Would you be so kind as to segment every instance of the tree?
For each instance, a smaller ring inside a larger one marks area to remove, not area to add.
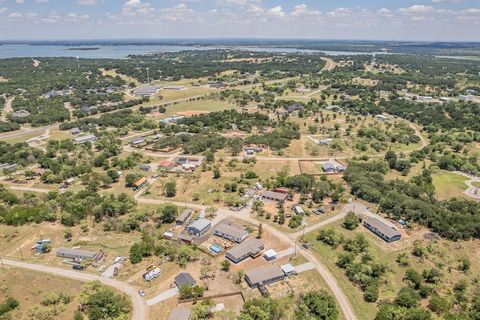
[[[216,166],[215,166],[212,171],[213,173],[213,179],[219,179],[221,177],[221,173],[220,169]]]
[[[405,267],[409,265],[409,257],[407,253],[401,253],[397,255],[396,262],[401,266]]]
[[[257,238],[260,239],[262,238],[263,234],[263,224],[261,223],[259,223],[258,227],[258,231]]]
[[[116,294],[111,288],[104,287],[99,281],[88,283],[81,295],[81,304],[83,309],[91,320],[114,319],[123,319],[128,315],[131,309],[131,303],[124,295]]]
[[[228,272],[230,269],[231,263],[227,260],[223,260],[221,264],[222,268],[223,271]]]
[[[131,187],[139,178],[139,176],[135,174],[129,174],[125,176],[125,183],[127,187]]]
[[[211,163],[215,162],[215,157],[214,153],[210,150],[206,151],[205,150],[204,154],[206,162]]]
[[[247,301],[244,305],[241,311],[239,319],[242,320],[276,320],[280,319],[280,309],[277,301],[272,298],[254,298]]]
[[[406,271],[404,279],[408,284],[408,285],[414,289],[418,290],[422,284],[423,280],[423,278],[421,274],[414,269],[412,268],[410,268],[406,270]]]
[[[176,188],[177,186],[175,181],[168,181],[170,182],[166,182],[164,186],[164,192],[166,197],[175,197],[176,195]]]
[[[168,204],[164,206],[161,211],[161,215],[162,223],[173,223],[175,220],[177,216],[178,210],[177,206],[176,206],[172,204]]]
[[[394,302],[396,305],[407,308],[414,308],[419,306],[419,302],[421,299],[419,294],[413,289],[409,287],[405,287],[400,290],[395,299]]]
[[[428,309],[429,307],[429,309],[437,314],[442,314],[446,312],[451,309],[452,305],[451,301],[446,297],[442,297],[437,294],[433,294],[429,301]]]
[[[322,290],[323,291],[315,291],[309,292],[301,296],[298,307],[295,311],[293,319],[296,320],[312,319],[330,320],[334,320],[338,319],[339,314],[336,303],[335,299],[327,292]]]
[[[471,264],[470,260],[466,257],[464,257],[459,260],[459,262],[458,269],[463,272],[466,273],[470,270]]]
[[[360,220],[354,212],[350,211],[351,212],[348,212],[344,219],[343,223],[343,227],[347,229],[348,230],[353,230],[359,226],[360,224]]]

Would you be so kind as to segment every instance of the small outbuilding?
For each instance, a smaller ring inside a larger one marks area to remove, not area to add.
[[[279,202],[283,202],[287,199],[288,195],[289,194],[272,191],[265,191],[262,195],[262,200],[272,201]]]
[[[187,308],[183,307],[177,307],[173,309],[168,318],[168,320],[189,320],[191,315],[191,310]]]
[[[274,249],[270,249],[264,252],[264,256],[267,261],[271,261],[276,259],[277,257],[277,253]]]
[[[192,210],[187,208],[188,209],[184,209],[181,214],[177,217],[176,222],[177,225],[184,225],[188,220],[191,216],[193,212]]]

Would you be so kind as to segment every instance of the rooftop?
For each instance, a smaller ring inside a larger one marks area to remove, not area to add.
[[[216,231],[236,237],[241,238],[247,234],[249,233],[246,230],[235,224],[221,223],[214,227]]]
[[[196,283],[195,279],[188,273],[179,273],[175,278],[175,282],[177,285],[179,287],[183,285],[195,285]]]
[[[193,228],[199,230],[204,230],[204,229],[209,227],[211,224],[210,220],[206,219],[199,219],[191,223],[188,227],[189,228]]]
[[[268,281],[268,280],[276,278],[285,276],[283,269],[276,265],[268,265],[266,266],[262,266],[245,272],[245,277],[249,277],[248,278],[251,284],[260,284],[260,283]]]
[[[264,243],[261,239],[250,239],[241,244],[235,246],[229,250],[228,249],[228,253],[235,257],[242,257],[251,253],[256,253],[263,249]]]
[[[368,217],[363,221],[373,227],[382,233],[389,238],[400,235],[400,233],[395,229],[391,226],[388,225],[384,222],[376,218],[370,217]]]

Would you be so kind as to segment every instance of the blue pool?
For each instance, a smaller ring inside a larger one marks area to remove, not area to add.
[[[217,244],[212,244],[209,249],[212,253],[217,254],[221,252],[223,250],[221,246]]]

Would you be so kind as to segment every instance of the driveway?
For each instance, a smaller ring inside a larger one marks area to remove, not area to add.
[[[160,302],[171,298],[175,296],[179,293],[179,289],[176,287],[170,289],[165,291],[151,299],[147,300],[146,303],[149,307],[150,306],[160,303]]]

